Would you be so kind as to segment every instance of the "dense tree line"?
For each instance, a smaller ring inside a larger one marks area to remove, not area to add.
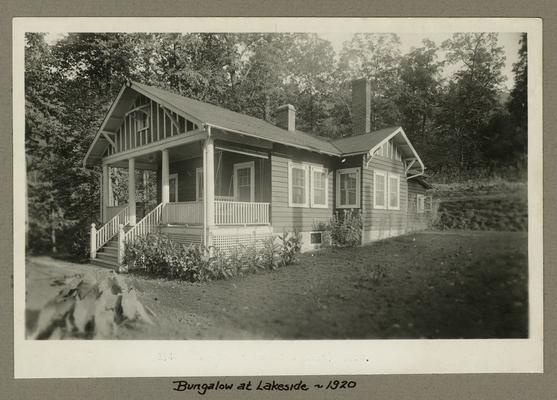
[[[370,79],[372,91],[372,129],[401,124],[424,160],[434,180],[449,176],[459,178],[523,168],[526,160],[527,126],[527,47],[525,34],[521,39],[519,61],[514,65],[515,83],[510,95],[502,91],[504,55],[494,33],[458,33],[439,46],[429,40],[405,54],[400,53],[400,39],[394,34],[355,34],[336,55],[331,43],[314,34],[266,33],[234,34],[168,34],[72,33],[49,45],[42,33],[29,33],[26,37],[25,61],[26,133],[30,242],[36,249],[56,247],[56,243],[75,243],[75,251],[82,251],[88,224],[95,220],[99,206],[99,170],[82,168],[82,160],[111,102],[127,78],[169,89],[191,97],[273,122],[273,112],[280,104],[293,103],[297,110],[297,128],[316,135],[336,137],[351,135],[350,80],[363,77]],[[441,72],[449,63],[454,71],[449,77]]]

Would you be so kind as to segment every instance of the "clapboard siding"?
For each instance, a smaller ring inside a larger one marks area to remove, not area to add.
[[[404,166],[402,161],[375,156],[370,162],[368,166],[363,169],[362,178],[362,189],[363,226],[364,230],[377,230],[402,231],[406,229],[407,221],[407,196],[408,188],[406,179],[404,173]],[[373,209],[373,202],[374,175],[374,170],[380,170],[385,172],[398,174],[400,177],[400,185],[399,210],[379,209]]]
[[[428,222],[429,214],[424,212],[425,213],[417,214],[416,194],[426,195],[426,189],[420,184],[412,179],[408,183],[408,192],[409,196],[408,213],[407,212],[408,218],[408,230],[415,230],[426,229],[428,226]]]
[[[332,215],[334,202],[333,193],[334,161],[332,158],[312,153],[304,153],[290,150],[288,155],[285,149],[284,153],[275,151],[271,154],[271,178],[272,182],[271,199],[271,221],[274,231],[279,233],[285,231],[309,231],[313,230],[321,223],[328,223]],[[328,208],[294,207],[288,207],[288,164],[290,161],[295,162],[304,162],[322,166],[328,169]]]

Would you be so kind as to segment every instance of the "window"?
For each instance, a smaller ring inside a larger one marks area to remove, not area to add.
[[[248,202],[254,202],[254,196],[255,174],[254,161],[249,162],[234,164],[234,195],[235,201]]]
[[[374,197],[373,203],[375,209],[385,209],[387,200],[386,199],[387,190],[386,173],[382,171],[374,170]]]
[[[308,167],[307,165],[299,164],[289,163],[288,177],[289,193],[289,207],[309,207],[309,180]]]
[[[400,176],[393,174],[389,174],[388,179],[389,177],[388,186],[389,191],[388,202],[388,209],[399,210],[400,208],[400,199],[399,201],[400,193]]]
[[[137,127],[138,131],[141,131],[146,129],[149,128],[149,115],[146,113],[141,111],[136,113]]]
[[[178,174],[170,174],[169,177],[169,202],[178,202]]]
[[[337,188],[336,192],[337,196],[337,208],[360,208],[360,168],[351,168],[347,169],[337,170]]]
[[[425,197],[424,195],[418,194],[417,197],[417,213],[422,214],[420,213],[424,213],[425,207]]]
[[[203,172],[203,168],[196,168],[196,201],[202,201],[204,196],[204,185]]]
[[[312,166],[311,169],[311,182],[312,192],[311,203],[311,207],[318,208],[326,208],[328,204],[328,173],[326,169],[320,167]]]
[[[322,242],[322,232],[311,232],[310,235],[310,244],[321,244]]]

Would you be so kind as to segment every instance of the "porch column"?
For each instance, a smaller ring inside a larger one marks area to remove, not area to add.
[[[107,208],[109,205],[109,190],[108,186],[109,176],[109,169],[108,165],[104,164],[102,166],[102,219],[103,223],[108,222],[108,217]]]
[[[162,161],[161,192],[161,201],[164,205],[169,202],[169,158],[168,149],[163,149],[162,152],[162,158],[161,156]]]
[[[129,218],[129,224],[132,226],[136,224],[136,199],[135,168],[135,158],[130,158],[128,161],[128,196]]]
[[[214,193],[214,143],[213,138],[209,135],[205,142],[203,154],[203,161],[205,169],[203,172],[204,184],[205,215],[207,231],[207,238],[206,245],[211,246],[210,232],[215,220],[214,215],[214,202],[215,198]]]

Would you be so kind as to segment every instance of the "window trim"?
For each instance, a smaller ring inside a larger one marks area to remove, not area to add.
[[[237,182],[238,184],[237,171],[240,169],[250,168],[250,202],[254,202],[255,196],[255,170],[254,161],[247,162],[237,163],[233,165],[233,175],[234,197],[235,201],[239,201],[238,192],[238,187]]]
[[[196,187],[195,185],[196,191],[196,201],[203,201],[203,191],[200,191],[200,182],[203,182],[203,168],[201,167],[197,167],[196,170]]]
[[[316,166],[312,165],[310,168],[310,172],[311,194],[311,198],[310,200],[312,208],[328,208],[328,200],[329,184],[328,169],[321,166]],[[325,185],[324,189],[325,193],[325,204],[319,204],[315,203],[315,181],[314,173],[316,172],[325,174]]]
[[[373,173],[373,209],[387,209],[388,201],[388,174],[386,171],[375,169]],[[377,185],[377,178],[376,180],[377,175],[383,176],[384,180],[384,196],[383,194],[384,201],[384,205],[378,205],[376,201],[377,197],[376,193]]]
[[[355,167],[353,168],[337,169],[336,174],[336,209],[343,208],[355,209],[360,208],[361,186],[361,167]],[[341,200],[340,179],[342,174],[350,174],[352,173],[356,173],[356,204],[352,204],[342,205],[340,201]]]
[[[289,162],[288,165],[288,207],[298,207],[309,208],[310,202],[309,198],[310,192],[309,165],[301,163]],[[304,176],[305,176],[305,203],[296,203],[292,202],[292,195],[293,191],[292,184],[293,183],[292,176],[292,168],[303,169],[305,172]]]
[[[388,181],[387,185],[388,189],[387,200],[387,208],[390,210],[400,210],[400,174],[390,173],[388,175]],[[391,178],[396,178],[397,182],[397,205],[398,206],[394,207],[390,205],[391,183]]]

